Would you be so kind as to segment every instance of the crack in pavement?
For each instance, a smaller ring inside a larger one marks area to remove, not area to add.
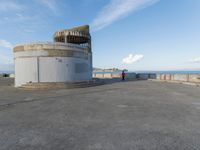
[[[32,98],[28,100],[27,101],[27,97],[25,100],[18,101],[11,103],[4,104],[0,105],[0,111],[4,110],[6,108],[10,108],[8,107],[14,106],[20,104],[35,102],[40,101],[46,101],[53,98],[69,97],[74,96],[89,94],[96,92],[100,93],[101,92],[105,93],[105,91],[107,92],[111,90],[116,90],[116,88],[112,88],[114,89],[109,89],[95,90],[86,92],[82,92],[76,93],[78,92],[68,94],[66,95],[67,94],[55,96],[44,97],[36,98]],[[117,89],[119,89],[118,87]]]

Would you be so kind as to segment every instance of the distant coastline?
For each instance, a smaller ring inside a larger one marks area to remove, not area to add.
[[[14,71],[0,71],[0,74],[14,74]]]

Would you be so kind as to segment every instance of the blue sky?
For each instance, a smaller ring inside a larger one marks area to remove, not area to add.
[[[58,30],[86,24],[90,24],[93,46],[93,63],[94,67],[107,68],[117,67],[122,69],[126,68],[132,71],[145,70],[200,70],[200,0],[27,0],[0,0],[0,70],[7,70],[12,69],[13,59],[12,48],[15,44],[36,41],[52,41],[53,33]]]

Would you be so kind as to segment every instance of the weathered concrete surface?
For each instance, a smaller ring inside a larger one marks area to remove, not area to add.
[[[200,74],[157,74],[156,77],[157,75],[156,79],[158,80],[173,81],[189,82],[192,83],[200,83]]]
[[[32,91],[25,91],[7,86],[10,84],[0,78],[0,85],[3,84],[0,88],[0,150],[46,150],[44,149],[53,150],[129,150],[184,150],[200,150],[200,88],[186,85],[146,81],[120,82],[96,87],[70,90]]]
[[[93,73],[93,78],[106,79],[123,78],[121,76],[121,72],[116,73],[116,72],[113,73],[111,72],[107,73]],[[126,73],[126,79],[136,79],[136,73]]]

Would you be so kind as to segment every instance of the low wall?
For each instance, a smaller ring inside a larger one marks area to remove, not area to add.
[[[126,78],[131,79],[136,79],[136,73],[128,73],[127,75],[126,73]],[[121,75],[120,76],[121,78]]]
[[[93,78],[108,79],[117,78],[121,78],[121,73],[93,73]],[[136,79],[136,73],[126,73],[126,78],[129,79]]]
[[[142,73],[144,74],[137,74],[137,78],[140,79],[147,80],[149,77],[149,75],[147,74]]]
[[[188,82],[195,83],[200,83],[200,74],[157,74],[156,78],[157,80],[172,81]]]
[[[137,78],[140,79],[145,80],[152,79],[156,79],[157,77],[157,75],[152,73],[139,73],[138,75],[137,73]]]
[[[200,83],[200,74],[157,74],[149,73],[151,74],[145,73],[138,73],[140,74],[132,73],[126,73],[126,78],[129,79],[139,79],[144,80],[153,79],[165,81],[172,81],[183,82],[196,83]],[[120,78],[121,78],[121,74],[119,73],[100,73],[102,74],[97,73],[93,73],[93,78],[107,79]]]
[[[182,81],[186,82],[190,81],[188,79],[188,75],[186,74],[174,74],[176,75],[171,75],[173,76],[172,80],[178,81]]]
[[[192,74],[190,75],[189,76],[189,81],[192,82],[196,82],[200,83],[200,74]]]

